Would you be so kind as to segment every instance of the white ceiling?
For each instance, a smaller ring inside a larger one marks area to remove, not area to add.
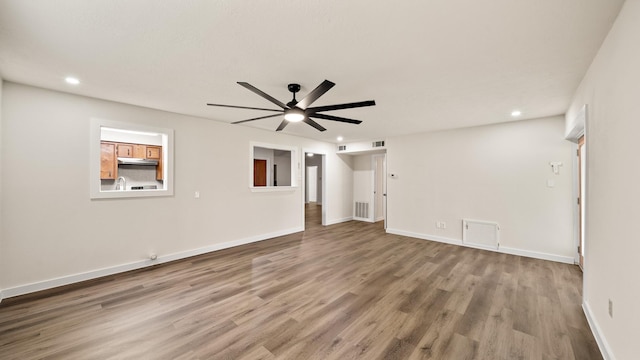
[[[315,102],[314,106],[375,99],[377,107],[333,111],[328,114],[364,120],[361,126],[318,120],[328,130],[322,133],[304,124],[291,124],[282,132],[332,142],[341,134],[346,142],[428,131],[510,121],[512,109],[521,109],[523,119],[565,114],[570,99],[622,6],[623,0],[407,0],[403,1],[323,0],[220,1],[216,0],[166,1],[154,0],[0,0],[0,75],[4,80],[227,122],[271,114],[265,112],[207,107],[208,102],[258,107],[277,107],[235,83],[244,80],[286,103],[292,98],[285,85],[294,81],[303,85],[298,100],[327,78],[337,85]],[[232,126],[251,126],[274,130],[282,119],[274,118]],[[78,77],[82,83],[74,88],[63,81],[69,74]]]

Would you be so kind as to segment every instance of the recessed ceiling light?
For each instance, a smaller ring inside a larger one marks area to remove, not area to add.
[[[74,77],[66,77],[65,80],[66,83],[73,85],[78,85],[80,83],[79,79],[78,79]]]
[[[315,155],[312,153],[307,153],[307,157],[312,157]]]
[[[518,110],[514,110],[513,112],[512,110],[511,116],[513,117],[517,117],[521,115],[522,113],[522,112]]]
[[[339,136],[335,139],[338,141],[343,141],[343,137],[341,136]]]

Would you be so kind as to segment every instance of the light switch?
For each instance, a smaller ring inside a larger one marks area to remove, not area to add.
[[[547,187],[551,188],[555,187],[555,181],[550,179],[548,179],[547,182]]]
[[[199,191],[195,191],[194,196],[194,198],[199,199],[200,197],[200,193]]]

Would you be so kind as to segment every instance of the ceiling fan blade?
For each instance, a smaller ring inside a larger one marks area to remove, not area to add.
[[[280,124],[276,130],[277,131],[281,131],[287,126],[289,122],[287,120],[283,120]]]
[[[315,113],[308,115],[318,118],[328,120],[336,121],[354,124],[359,124],[363,122],[361,120],[357,120],[340,117],[325,114],[321,114]]]
[[[304,98],[297,103],[296,106],[304,110],[305,109],[335,85],[332,81],[324,80],[320,85],[313,90]]]
[[[255,110],[259,110],[277,112],[282,112],[282,110],[271,109],[263,108],[250,107],[242,106],[229,105],[221,104],[217,104],[207,103],[208,106],[226,107],[231,108],[246,109]]]
[[[282,116],[282,114],[277,114],[273,115],[270,115],[259,117],[249,119],[233,122],[230,124],[238,124],[251,121],[263,119],[280,116]]]
[[[245,82],[236,82],[240,85],[255,93],[269,101],[280,107],[284,109],[288,109],[288,107],[283,103],[271,96],[267,94],[253,86]]]
[[[308,117],[302,120],[302,121],[306,123],[311,126],[320,131],[326,131],[326,128],[323,127],[319,124]]]
[[[376,105],[374,100],[368,100],[370,101],[365,101],[348,103],[332,105],[306,108],[306,110],[311,113],[318,112],[336,110],[354,108],[361,107],[372,106]]]

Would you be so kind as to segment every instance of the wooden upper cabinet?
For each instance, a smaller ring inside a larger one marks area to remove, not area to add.
[[[133,144],[129,144],[119,143],[116,150],[117,157],[133,157],[134,151],[134,146]]]
[[[146,148],[146,158],[151,159],[158,160],[158,164],[156,168],[156,180],[163,180],[163,167],[162,146],[155,146],[147,145]]]
[[[115,179],[118,177],[117,172],[117,157],[147,159],[158,160],[158,164],[156,168],[156,180],[163,180],[163,169],[162,146],[138,144],[126,143],[117,143],[101,142],[101,179]],[[114,159],[111,161],[107,159]]]
[[[117,170],[116,148],[116,144],[113,143],[101,142],[100,169],[100,179],[116,179],[118,175]]]
[[[133,156],[131,157],[136,158],[140,158],[144,159],[146,155],[146,150],[147,146],[146,145],[138,144],[134,144],[132,145],[133,149]]]
[[[160,146],[146,146],[146,151],[145,158],[148,159],[152,159],[159,160],[161,159],[162,151],[162,147]]]

